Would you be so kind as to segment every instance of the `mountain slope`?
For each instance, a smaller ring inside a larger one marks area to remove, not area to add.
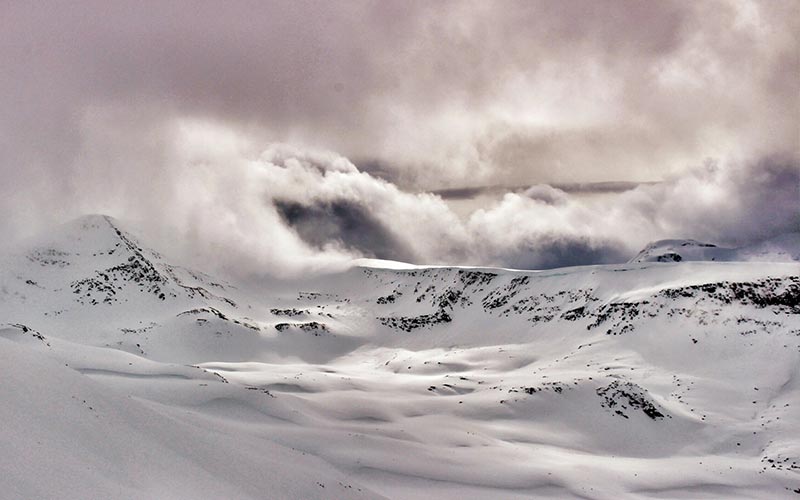
[[[7,425],[0,438],[22,451],[28,434],[47,444],[22,460],[5,462],[3,485],[32,496],[68,486],[70,473],[49,485],[32,481],[37,468],[13,465],[49,463],[54,470],[73,448],[85,493],[119,491],[118,498],[151,491],[181,498],[250,497],[266,488],[281,498],[353,498],[373,492],[389,497],[516,498],[732,498],[795,497],[800,485],[800,380],[800,266],[795,263],[707,262],[644,262],[527,272],[493,269],[356,267],[340,273],[311,277],[281,286],[235,286],[174,264],[138,242],[113,219],[93,215],[67,225],[5,257],[0,278],[0,318],[7,323],[0,334],[6,376],[15,383],[3,389]],[[195,479],[201,469],[219,482],[205,490],[203,480],[173,483],[156,469]],[[56,422],[43,408],[70,407],[67,417]],[[121,436],[102,449],[92,434]],[[31,423],[19,416],[37,411],[41,417]],[[41,394],[26,403],[24,394]],[[142,466],[142,456],[156,458]]]

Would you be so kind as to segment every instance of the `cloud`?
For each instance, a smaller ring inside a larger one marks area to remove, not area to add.
[[[576,197],[549,186],[536,186],[523,193],[509,193],[495,207],[475,212],[467,223],[475,242],[481,247],[478,258],[500,265],[517,265],[522,262],[524,267],[551,267],[565,265],[616,262],[624,261],[649,241],[670,238],[690,238],[730,245],[742,245],[770,238],[782,233],[800,231],[800,161],[790,157],[766,157],[752,162],[719,164],[710,161],[657,184],[642,185],[634,189],[597,198]]]
[[[467,248],[465,230],[444,202],[433,194],[404,192],[392,184],[359,171],[349,160],[333,153],[275,143],[259,154],[239,135],[224,127],[206,122],[180,122],[167,134],[174,139],[172,147],[165,151],[158,175],[136,183],[133,172],[124,190],[110,190],[104,196],[98,192],[74,206],[72,215],[88,212],[110,213],[120,218],[134,219],[161,248],[182,258],[192,259],[198,265],[250,277],[268,274],[287,276],[346,266],[353,258],[365,256],[421,262],[438,261],[446,256],[463,260]],[[151,183],[161,187],[149,195],[144,192]]]
[[[372,217],[364,206],[349,200],[338,200],[308,204],[304,204],[293,201],[276,200],[274,204],[283,222],[296,231],[302,240],[312,246],[320,249],[334,243],[366,257],[403,261],[412,261],[416,257],[403,241],[391,234],[386,225]]]
[[[747,242],[797,227],[797,159],[800,154],[799,7],[796,1],[742,2],[616,1],[403,2],[243,1],[221,8],[216,1],[3,2],[0,6],[0,203],[0,232],[17,235],[86,212],[108,212],[122,219],[140,219],[151,233],[175,250],[244,273],[257,269],[293,274],[340,265],[360,254],[430,263],[466,263],[534,267],[620,260],[651,239],[688,236],[723,244]],[[484,192],[464,190],[464,186],[512,186],[502,199],[461,220],[447,203]],[[718,162],[690,167],[709,156]]]
[[[792,155],[771,155],[751,161],[708,161],[654,184],[625,184],[622,189],[587,190],[585,186],[568,191],[544,183],[508,193],[462,220],[438,194],[407,192],[396,185],[359,170],[349,159],[331,152],[275,143],[259,153],[258,142],[228,125],[201,120],[176,120],[170,125],[150,129],[139,125],[139,116],[125,115],[130,127],[109,127],[124,109],[95,109],[84,125],[83,165],[75,169],[62,195],[38,203],[58,205],[42,223],[97,212],[135,221],[160,248],[199,267],[249,277],[269,275],[292,276],[345,267],[353,258],[365,256],[429,264],[465,264],[525,268],[547,268],[574,265],[624,262],[650,241],[667,238],[692,238],[720,244],[742,245],[800,229],[800,161]],[[146,165],[141,163],[142,144],[148,144]]]
[[[284,142],[337,151],[367,170],[375,166],[397,185],[426,190],[462,186],[466,177],[474,185],[657,180],[703,157],[752,156],[799,150],[797,110],[800,105],[798,39],[800,12],[794,0],[759,2],[608,1],[402,2],[245,1],[223,7],[212,1],[129,2],[92,0],[81,2],[4,2],[0,8],[0,109],[0,163],[12,185],[57,195],[62,184],[85,159],[81,154],[87,140],[81,125],[94,108],[126,109],[144,130],[167,126],[173,119],[201,119],[224,123],[258,136],[259,143]]]
[[[345,157],[329,152],[276,144],[260,153],[239,133],[210,122],[179,122],[165,135],[173,138],[172,147],[162,153],[160,182],[138,183],[128,178],[126,191],[97,191],[76,208],[76,212],[108,212],[138,217],[158,240],[177,254],[198,259],[204,267],[217,266],[226,271],[247,276],[263,274],[294,275],[345,266],[352,258],[364,256],[431,264],[464,264],[527,268],[545,268],[626,261],[652,239],[691,238],[722,244],[742,245],[800,229],[800,162],[792,156],[771,156],[748,162],[706,162],[656,184],[626,185],[624,191],[603,189],[589,197],[579,188],[574,194],[550,185],[535,185],[524,191],[508,192],[496,203],[474,212],[465,220],[460,219],[441,197],[430,193],[410,193],[389,182],[361,171]],[[157,204],[147,193],[156,184]],[[110,153],[126,149],[117,143]]]

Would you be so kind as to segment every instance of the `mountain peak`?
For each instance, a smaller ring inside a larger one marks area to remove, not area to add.
[[[714,244],[702,242],[691,239],[668,239],[655,241],[648,244],[629,262],[633,263],[650,262],[712,261],[739,261],[788,262],[800,260],[800,233],[787,233],[767,240],[740,247],[732,248],[720,247]]]

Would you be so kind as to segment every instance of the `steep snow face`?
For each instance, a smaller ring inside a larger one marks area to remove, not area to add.
[[[113,219],[93,215],[68,224],[2,258],[0,278],[0,351],[3,373],[0,438],[8,451],[0,459],[0,486],[14,497],[301,498],[642,498],[796,497],[800,484],[800,268],[796,262],[640,262],[528,272],[494,269],[432,268],[368,261],[343,272],[270,287],[236,286],[176,265],[142,244]],[[685,249],[698,255],[717,248],[672,241],[658,248]]]
[[[789,233],[759,243],[738,248],[724,248],[711,244],[689,239],[685,240],[662,240],[650,243],[629,262],[670,262],[693,261],[786,262],[800,261],[800,233]]]

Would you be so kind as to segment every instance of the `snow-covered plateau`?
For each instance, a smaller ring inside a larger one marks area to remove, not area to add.
[[[19,499],[307,499],[394,498],[512,499],[533,498],[800,498],[800,270],[797,234],[748,250],[720,249],[690,240],[657,242],[629,263],[532,271],[454,267],[417,267],[388,262],[360,261],[344,271],[289,281],[234,285],[170,261],[133,235],[134,229],[106,216],[86,216],[19,245],[0,259],[0,498]]]

